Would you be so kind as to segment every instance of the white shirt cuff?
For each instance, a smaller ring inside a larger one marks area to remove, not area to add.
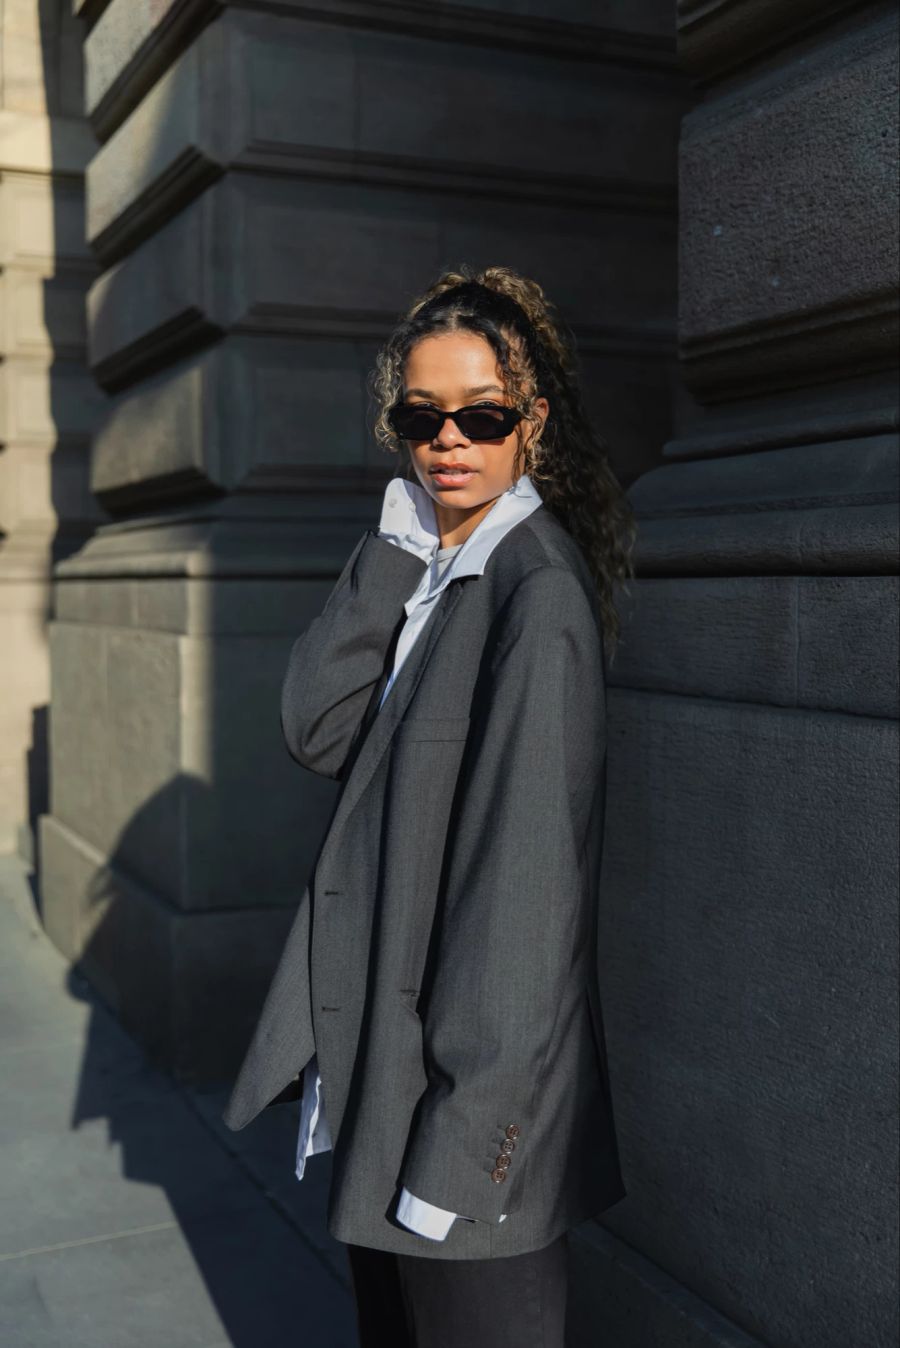
[[[396,1215],[399,1221],[417,1234],[439,1241],[444,1240],[459,1215],[440,1208],[415,1197],[404,1185],[398,1203]],[[503,1214],[498,1218],[501,1222],[506,1219],[507,1214]]]
[[[387,483],[384,493],[378,531],[380,537],[417,555],[425,562],[431,562],[441,543],[433,500],[420,484],[398,476]]]
[[[417,1198],[404,1187],[399,1200],[396,1214],[398,1221],[417,1234],[438,1241],[443,1241],[449,1233],[457,1214],[442,1209]]]

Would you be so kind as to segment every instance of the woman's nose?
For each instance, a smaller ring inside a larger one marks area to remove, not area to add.
[[[441,428],[436,437],[436,442],[443,447],[450,448],[461,443],[468,443],[466,439],[453,419],[447,415]]]

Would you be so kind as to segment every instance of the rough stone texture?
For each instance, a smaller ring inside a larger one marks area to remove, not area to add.
[[[586,1275],[577,1333],[600,1325],[617,1348],[746,1343],[796,1348],[888,1348],[897,1342],[897,1170],[898,544],[896,312],[894,17],[881,5],[811,7],[806,1],[683,2],[679,7],[685,61],[706,85],[705,99],[688,119],[682,142],[680,339],[684,374],[701,405],[684,402],[666,463],[631,484],[639,520],[638,581],[628,599],[624,642],[611,668],[609,798],[599,954],[613,1086],[628,1195],[576,1256]]]
[[[898,48],[896,11],[883,17],[878,9],[869,22],[818,40],[802,58],[749,77],[720,98],[703,103],[685,121],[681,150],[680,333],[685,376],[694,392],[721,397],[761,386],[768,389],[884,365],[892,360],[897,349],[898,193]]]
[[[569,1348],[594,1348],[598,1345],[640,1344],[641,1348],[763,1348],[762,1341],[745,1333],[646,1257],[595,1222],[585,1224],[569,1233],[569,1297],[566,1329]]]
[[[614,1095],[623,1131],[627,1200],[606,1219],[608,1227],[765,1344],[890,1346],[897,1339],[895,1273],[897,958],[897,722],[880,718],[618,689],[612,698],[610,779],[616,785],[604,870],[606,893],[601,959]]]

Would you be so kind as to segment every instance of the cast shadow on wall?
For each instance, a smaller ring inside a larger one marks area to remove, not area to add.
[[[90,1006],[83,1053],[70,1122],[71,1129],[105,1118],[108,1144],[120,1151],[122,1175],[127,1182],[158,1188],[204,1283],[212,1304],[234,1348],[279,1348],[286,1343],[356,1348],[345,1251],[324,1229],[330,1157],[313,1157],[301,1184],[293,1176],[298,1104],[275,1106],[239,1134],[231,1133],[220,1120],[230,1086],[196,1087],[181,1085],[146,1055],[127,1032],[130,1019],[140,1013],[145,1043],[148,1008],[159,1017],[160,1047],[171,1032],[165,1024],[179,990],[169,993],[169,948],[148,914],[140,921],[138,888],[129,878],[128,859],[139,853],[154,820],[167,813],[166,793],[195,796],[210,789],[194,779],[180,779],[150,798],[122,832],[108,862],[93,875],[81,909],[87,937],[81,958],[68,974],[69,993]],[[114,980],[109,971],[123,959],[132,973],[127,992],[113,999]],[[216,974],[216,985],[226,993],[228,970]],[[217,1014],[213,996],[203,1002],[213,1022]],[[145,895],[144,904],[159,902]]]

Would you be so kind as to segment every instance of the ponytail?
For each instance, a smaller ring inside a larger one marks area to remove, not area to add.
[[[610,465],[606,443],[592,427],[583,403],[574,337],[538,283],[502,265],[475,272],[466,266],[444,274],[411,305],[376,358],[371,387],[379,408],[375,426],[376,440],[391,453],[402,449],[387,420],[388,410],[401,399],[405,361],[415,342],[433,333],[460,330],[477,332],[487,340],[495,352],[510,402],[522,412],[526,438],[519,440],[524,466],[547,507],[580,546],[597,588],[605,637],[611,659],[622,629],[614,600],[615,585],[634,578],[631,554],[636,528],[632,510]],[[532,405],[539,396],[548,399],[549,413],[543,426]]]

